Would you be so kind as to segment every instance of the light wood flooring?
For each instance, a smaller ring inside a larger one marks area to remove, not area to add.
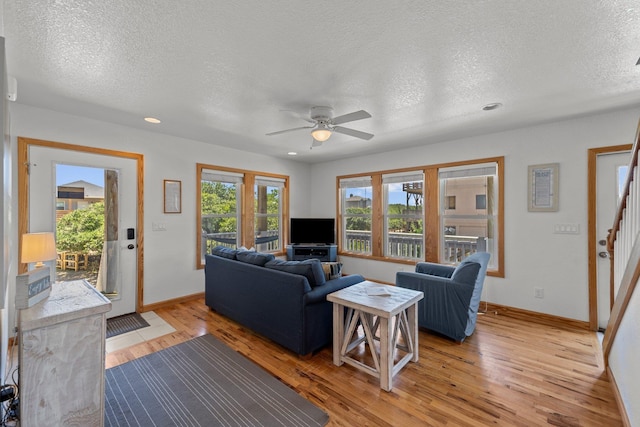
[[[377,379],[348,365],[333,366],[330,346],[305,360],[208,309],[202,299],[153,310],[175,328],[176,332],[107,355],[107,368],[117,365],[204,334],[210,333],[253,361],[328,413],[330,417],[329,426],[472,426],[487,425],[520,426],[550,425],[559,426],[621,426],[622,422],[609,381],[606,376],[596,334],[573,326],[569,322],[537,321],[534,317],[506,311],[479,316],[476,332],[461,345],[422,330],[419,336],[419,362],[406,365],[394,379],[391,393],[381,390]]]

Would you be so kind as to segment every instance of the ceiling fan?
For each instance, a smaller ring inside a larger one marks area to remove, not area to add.
[[[310,109],[309,118],[301,117],[304,120],[314,125],[309,126],[305,126],[289,129],[268,133],[265,135],[270,136],[305,129],[311,129],[311,133],[313,140],[311,148],[319,146],[325,141],[329,139],[333,132],[340,133],[366,140],[369,140],[375,135],[346,127],[338,126],[344,123],[369,118],[372,116],[367,112],[362,110],[332,118],[333,108],[324,106],[315,106]]]

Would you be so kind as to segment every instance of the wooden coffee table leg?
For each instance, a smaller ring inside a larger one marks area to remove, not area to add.
[[[392,323],[389,318],[381,317],[380,320],[380,387],[386,391],[391,391],[392,387],[393,363],[393,349],[391,339],[393,332]]]
[[[344,318],[343,307],[339,304],[333,302],[333,361],[334,365],[339,366],[343,364],[341,356],[341,351],[342,343],[344,339]]]
[[[418,305],[417,303],[407,308],[409,333],[411,337],[413,346],[413,356],[411,360],[416,363],[419,359],[419,352],[418,337],[419,333],[418,324]]]

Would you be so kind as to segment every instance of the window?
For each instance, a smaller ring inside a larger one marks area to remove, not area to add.
[[[446,196],[445,199],[445,209],[454,210],[456,209],[456,196],[454,195],[452,196]]]
[[[403,170],[371,172],[362,175],[337,177],[338,193],[338,249],[341,254],[357,257],[362,257],[413,265],[416,261],[423,260],[430,262],[456,264],[472,253],[479,251],[488,251],[492,256],[487,274],[504,278],[503,220],[504,204],[503,177],[504,157],[491,158],[438,165],[431,165]]]
[[[200,196],[197,201],[197,222],[199,231],[197,237],[197,268],[203,268],[205,255],[214,247],[220,245],[232,248],[242,247],[251,248],[264,252],[284,252],[283,242],[285,241],[282,224],[286,224],[288,219],[284,217],[284,207],[287,202],[288,177],[198,164],[197,168]]]
[[[254,230],[256,247],[258,251],[268,252],[269,251],[277,251],[282,249],[282,205],[281,196],[284,185],[284,179],[271,178],[267,177],[256,177],[254,189],[254,197],[255,225]]]
[[[424,258],[423,211],[423,183],[424,179],[422,171],[407,172],[382,175],[383,190],[385,207],[384,212],[384,257],[419,259]]]
[[[372,239],[371,235],[372,231],[372,185],[370,176],[364,176],[353,179],[342,179],[339,181],[340,189],[340,204],[341,212],[340,219],[341,247],[344,251],[361,254],[372,254]]]
[[[211,248],[220,245],[227,246],[233,248],[239,246],[238,232],[241,222],[239,214],[241,210],[240,189],[243,182],[243,174],[229,173],[211,170],[202,170],[201,175],[201,223],[202,241],[201,262],[204,262],[204,254],[210,252]]]
[[[616,168],[618,185],[617,186],[617,204],[619,204],[624,194],[625,187],[629,168],[628,165],[621,165]]]
[[[440,193],[443,207],[440,213],[441,228],[448,231],[441,238],[441,250],[439,262],[445,263],[456,264],[472,253],[480,251],[486,251],[492,254],[490,266],[496,267],[497,209],[496,202],[498,194],[497,181],[497,163],[488,163],[486,164],[475,164],[439,169]],[[457,208],[455,214],[446,208],[446,198],[456,196]]]

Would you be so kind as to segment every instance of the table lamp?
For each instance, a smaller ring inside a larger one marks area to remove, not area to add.
[[[22,235],[21,256],[21,263],[36,263],[35,267],[36,269],[44,267],[44,261],[50,261],[55,259],[57,255],[54,234],[51,232],[43,232],[39,233],[28,233]]]
[[[48,297],[51,291],[51,286],[50,269],[42,262],[56,259],[57,255],[54,234],[51,232],[43,232],[41,233],[28,233],[22,235],[22,240],[20,260],[23,263],[36,263],[35,269],[18,275],[16,278],[15,307],[18,309],[25,309],[32,306]]]

